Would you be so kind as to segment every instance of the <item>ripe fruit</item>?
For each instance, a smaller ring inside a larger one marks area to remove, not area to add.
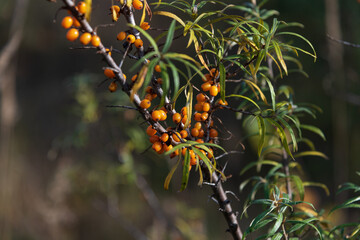
[[[212,80],[212,76],[208,73],[209,74],[205,74],[204,76],[205,77],[201,79],[205,82]]]
[[[148,22],[143,22],[140,26],[143,30],[147,30],[151,27],[150,26]]]
[[[176,132],[172,134],[172,139],[177,142],[180,142],[180,134]]]
[[[124,32],[120,32],[117,36],[117,40],[121,41],[125,39],[126,37],[126,33]]]
[[[188,116],[186,115],[184,116],[183,117],[181,121],[184,125],[185,124],[187,120]]]
[[[207,112],[203,112],[201,115],[201,119],[202,121],[206,121],[208,117],[209,114]]]
[[[157,131],[158,130],[153,129],[152,125],[149,125],[146,131],[147,135],[150,136],[150,137],[155,135]]]
[[[139,0],[134,0],[133,3],[133,7],[137,10],[141,10],[143,7],[143,3]]]
[[[90,33],[87,32],[83,33],[80,37],[80,39],[79,39],[82,44],[84,45],[88,45],[92,39],[92,37]]]
[[[136,39],[134,35],[130,34],[129,34],[126,39],[128,41],[126,42],[133,43],[134,43]]]
[[[202,111],[203,107],[203,102],[199,102],[194,105],[194,109],[199,112]]]
[[[207,102],[205,102],[202,107],[202,111],[207,112],[210,110],[210,104]]]
[[[141,48],[143,45],[143,41],[140,39],[136,39],[134,43],[135,47],[137,48]]]
[[[180,134],[182,138],[187,138],[188,136],[188,132],[186,130],[182,130],[181,132],[180,130]]]
[[[79,31],[77,29],[73,28],[72,28],[69,30],[68,31],[66,35],[66,38],[70,41],[75,41],[79,36]]]
[[[187,115],[187,108],[185,107],[184,106],[181,110],[181,114],[184,116]]]
[[[161,119],[159,120],[164,121],[167,119],[167,115],[165,111],[163,110],[159,110],[159,111],[161,115]]]
[[[165,152],[169,151],[174,147],[171,145],[168,146],[167,144],[163,144],[163,149]]]
[[[180,123],[181,119],[182,118],[180,113],[175,113],[172,118],[174,123],[176,124]]]
[[[204,131],[205,130],[201,129],[200,128],[198,137],[201,138],[204,136]]]
[[[169,139],[169,135],[167,133],[163,133],[160,138],[163,143],[164,141],[164,143],[168,141]]]
[[[155,135],[154,135],[150,137],[149,140],[151,143],[154,143],[160,140],[159,136]]]
[[[198,93],[200,94],[197,94],[196,98],[198,102],[204,102],[206,100],[206,96],[202,93]]]
[[[202,122],[196,122],[194,126],[194,128],[198,128],[196,129],[200,130],[202,126],[201,123]]]
[[[64,17],[61,23],[62,27],[66,29],[70,28],[73,24],[73,18],[69,16],[65,17]]]
[[[209,136],[212,138],[214,138],[218,136],[218,131],[215,129],[210,129]]]
[[[81,25],[79,21],[74,17],[72,17],[73,21],[73,26],[76,27],[80,27]]]
[[[163,83],[163,79],[162,78],[158,78],[157,81],[158,84],[162,84]]]
[[[147,99],[143,99],[140,103],[140,107],[143,109],[146,109],[150,107],[151,105],[151,101]]]
[[[218,87],[214,85],[212,87],[211,85],[210,91],[210,95],[213,96],[217,96],[217,95],[219,91]]]
[[[193,137],[197,137],[199,134],[199,130],[196,128],[192,128],[191,130],[191,134]]]
[[[110,92],[115,92],[117,89],[117,85],[115,81],[111,82],[108,88]]]
[[[109,78],[115,78],[115,72],[114,74],[113,70],[106,68],[104,71],[104,75]]]
[[[199,121],[197,122],[202,121],[201,117],[201,113],[195,113],[194,116],[195,121]]]
[[[78,8],[78,12],[82,14],[85,14],[87,10],[87,6],[85,2],[81,1],[82,2],[79,2],[77,6]]]
[[[155,71],[160,73],[161,72],[161,68],[160,65],[156,65],[154,69]]]
[[[213,77],[217,77],[219,73],[219,72],[216,68],[212,68],[210,71],[211,76]]]
[[[161,112],[158,110],[156,110],[152,112],[152,119],[155,121],[159,121],[161,118]]]
[[[93,37],[92,35],[91,43],[94,47],[98,47],[100,44],[100,37],[96,35],[94,35]]]
[[[158,141],[157,141],[153,143],[152,148],[154,151],[159,152],[162,150],[162,143]]]
[[[221,105],[223,105],[227,106],[228,105],[228,101],[227,103],[226,99],[224,103],[222,99],[221,99],[217,102]]]
[[[131,79],[132,82],[135,82],[138,76],[136,73]]]
[[[211,87],[212,87],[210,82],[206,82],[202,84],[201,87],[203,91],[209,91]]]

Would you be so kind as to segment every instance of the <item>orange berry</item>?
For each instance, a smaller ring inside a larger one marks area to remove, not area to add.
[[[154,143],[160,140],[159,136],[155,135],[154,135],[150,137],[149,140],[151,143]]]
[[[214,138],[218,136],[218,131],[215,129],[210,129],[209,136],[212,138]]]
[[[196,98],[198,102],[204,102],[206,100],[206,96],[202,93],[198,93],[200,94],[197,94]]]
[[[213,77],[217,77],[219,73],[219,72],[216,68],[212,68],[210,71],[211,76]]]
[[[119,14],[120,12],[120,7],[116,5],[114,5],[110,7],[110,11],[113,12],[114,10],[116,14]]]
[[[181,110],[181,114],[184,116],[187,115],[187,108],[185,107],[184,106]]]
[[[77,4],[78,10],[79,13],[84,14],[87,12],[87,6],[85,2],[82,1]]]
[[[188,118],[186,114],[185,116],[183,116],[182,120],[181,120],[183,124],[185,124],[187,120],[187,119]]]
[[[161,109],[159,111],[161,115],[161,119],[159,120],[164,121],[167,119],[167,115],[165,111]]]
[[[213,119],[212,121],[211,119],[210,126],[211,127],[213,127],[214,123]]]
[[[195,129],[196,127],[199,131],[202,127],[202,126],[201,122],[196,122],[194,126]]]
[[[153,100],[153,96],[150,94],[146,94],[145,97],[145,99],[147,99],[151,101]]]
[[[167,144],[163,144],[163,149],[165,152],[169,151],[174,147],[171,145],[168,146]]]
[[[180,142],[180,137],[181,137],[179,133],[176,132],[172,134],[172,139],[176,142]]]
[[[142,109],[146,109],[150,107],[151,105],[151,101],[147,99],[145,99],[140,102],[140,106]]]
[[[209,159],[212,158],[213,158],[213,151],[210,147],[209,149],[209,153],[208,151],[207,154]]]
[[[152,119],[155,121],[159,121],[161,118],[161,112],[158,110],[156,110],[152,112]]]
[[[206,82],[202,84],[201,87],[203,91],[209,91],[211,87],[212,87],[210,82]]]
[[[228,103],[225,99],[225,103],[221,98],[218,102],[219,105],[223,105],[227,106],[228,104]]]
[[[204,143],[204,140],[200,138],[195,141],[199,143]],[[204,152],[204,154],[205,154],[205,153]]]
[[[151,27],[150,26],[148,22],[143,22],[140,26],[142,29],[146,31],[147,30]]]
[[[156,65],[154,69],[156,72],[161,72],[161,68],[160,65]]]
[[[162,143],[158,141],[157,141],[153,143],[152,148],[154,151],[159,152],[161,151],[162,147]]]
[[[202,111],[207,112],[210,110],[210,104],[207,102],[205,102],[202,107]]]
[[[158,96],[156,95],[158,94],[155,93],[151,94],[152,98],[153,99],[154,99]]]
[[[201,117],[201,113],[195,113],[194,116],[195,121],[201,121],[202,120]]]
[[[134,43],[135,47],[137,48],[141,48],[143,45],[143,41],[140,39],[136,39]]]
[[[139,0],[134,0],[132,3],[134,8],[137,10],[141,10],[143,7],[143,3]]]
[[[201,119],[202,121],[206,121],[208,117],[209,114],[207,112],[203,112],[201,115]]]
[[[176,124],[180,123],[182,118],[180,113],[175,113],[172,118],[174,123]]]
[[[203,107],[203,102],[199,102],[194,105],[194,109],[199,112],[202,111]]]
[[[75,41],[79,36],[79,31],[77,29],[73,28],[72,28],[69,30],[68,31],[66,35],[66,38],[70,41]]]
[[[118,32],[117,39],[117,40],[121,41],[125,39],[127,35],[126,34],[125,32],[120,32],[119,34]]]
[[[188,136],[188,132],[186,130],[182,130],[181,129],[180,134],[182,138],[187,138]]]
[[[80,27],[81,25],[79,21],[74,17],[72,17],[73,21],[73,26],[76,27]]]
[[[196,128],[192,128],[191,130],[191,134],[193,137],[197,137],[199,134],[199,130]]]
[[[136,81],[136,80],[138,76],[136,73],[131,79],[133,82]]]
[[[111,50],[109,48],[105,48],[106,53],[110,56],[111,56]]]
[[[163,143],[164,141],[164,143],[168,141],[169,139],[169,135],[167,133],[163,133],[160,138]]]
[[[79,39],[82,44],[84,45],[88,45],[92,39],[92,37],[90,33],[87,32],[83,33],[80,37],[80,39]]]
[[[198,137],[201,138],[204,136],[204,131],[205,130],[201,129],[200,128]]]
[[[191,155],[190,162],[190,166],[196,165],[197,163],[196,155],[194,154],[195,155]]]
[[[210,91],[210,95],[213,96],[217,96],[217,95],[219,91],[218,87],[214,85],[212,87],[211,85]]]
[[[106,68],[104,71],[104,75],[109,78],[115,78],[115,72],[114,74],[113,70]]]
[[[204,78],[201,79],[205,82],[209,82],[208,81],[212,80],[212,76],[208,73],[209,74],[204,74]]]
[[[146,131],[147,135],[150,136],[154,136],[156,134],[157,130],[153,129],[152,125],[149,125]]]
[[[111,82],[108,88],[110,92],[115,92],[117,89],[117,85],[115,81]]]
[[[158,78],[157,81],[158,84],[162,84],[163,83],[163,79],[162,78]]]
[[[129,34],[126,39],[128,41],[126,42],[133,43],[134,43],[136,39],[134,35],[130,34]]]
[[[94,35],[93,37],[92,35],[91,43],[94,47],[98,47],[99,46],[101,41],[100,42],[100,37],[96,35]]]
[[[153,90],[152,86],[148,86],[145,88],[145,92],[148,93],[152,93],[153,91]]]
[[[66,29],[70,28],[73,24],[73,18],[69,16],[65,17],[64,17],[61,23],[62,27]]]

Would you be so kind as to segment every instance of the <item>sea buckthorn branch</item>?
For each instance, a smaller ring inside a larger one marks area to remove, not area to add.
[[[98,40],[98,44],[94,45],[98,48],[98,53],[102,55],[105,61],[109,66],[104,68],[105,75],[114,79],[121,85],[122,89],[128,96],[133,98],[133,103],[138,111],[149,124],[147,132],[153,145],[152,148],[159,153],[164,150],[164,146],[170,141],[170,146],[174,146],[186,143],[186,139],[195,141],[199,135],[204,136],[206,142],[217,141],[217,130],[211,125],[213,124],[212,115],[215,110],[215,97],[219,91],[219,77],[216,68],[213,68],[206,81],[212,78],[214,83],[205,82],[202,91],[205,92],[209,91],[210,96],[199,92],[198,107],[195,114],[195,120],[199,123],[197,127],[192,129],[184,127],[185,121],[187,114],[183,112],[183,108],[181,116],[173,109],[169,98],[164,95],[164,104],[165,108],[170,114],[177,127],[166,130],[159,121],[162,117],[155,117],[157,110],[149,111],[148,106],[150,101],[140,100],[138,93],[132,94],[132,85],[127,83],[121,68],[123,62],[128,54],[129,46],[123,54],[123,58],[118,66],[116,63],[100,40]],[[199,165],[202,170],[205,174],[205,180],[216,183],[211,187],[218,202],[220,208],[229,226],[229,230],[235,239],[241,239],[241,232],[235,215],[232,210],[230,202],[227,198],[221,183],[224,175],[212,165],[212,163],[204,164],[205,159],[199,158],[190,147],[186,147],[181,151],[187,156],[191,156],[191,164],[188,166]],[[96,30],[94,31],[81,12],[75,6],[75,2],[68,0],[63,0],[66,7],[80,24],[80,29],[92,36],[97,36]],[[152,90],[157,95],[162,97],[164,92],[158,78],[157,80],[153,74],[151,82]],[[135,27],[134,15],[129,7],[125,6],[120,10],[126,17],[126,21]],[[203,157],[207,155],[209,159],[214,158],[212,149],[208,149],[207,152],[203,151]],[[136,39],[140,39],[140,32],[130,26],[130,30],[134,35]],[[138,50],[139,60],[144,54],[144,49],[142,45]],[[133,109],[133,108],[125,106],[120,107]],[[147,64],[146,58],[143,64]],[[199,143],[205,142],[200,139]],[[204,124],[204,129],[201,128]]]

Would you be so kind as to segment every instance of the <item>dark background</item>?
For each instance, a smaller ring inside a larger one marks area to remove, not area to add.
[[[196,184],[198,180],[197,174],[192,174],[187,191],[178,192],[180,182],[179,173],[175,176],[169,191],[163,190],[163,181],[174,162],[147,150],[148,146],[144,132],[146,127],[136,113],[131,111],[105,108],[110,104],[130,104],[122,93],[110,94],[107,90],[107,83],[97,86],[104,78],[101,68],[105,65],[93,50],[69,50],[80,45],[66,42],[65,30],[61,28],[60,21],[66,13],[60,10],[56,24],[52,21],[61,4],[44,1],[19,1],[1,0],[0,5],[0,27],[1,139],[1,186],[0,211],[1,239],[134,239],[135,233],[144,234],[150,239],[163,239],[165,230],[170,238],[178,236],[174,226],[180,229],[186,239],[223,239],[226,225],[215,203],[210,200],[210,190],[205,186],[199,188]],[[323,111],[316,119],[306,118],[304,122],[320,127],[326,135],[326,142],[314,134],[307,134],[316,144],[317,149],[328,156],[329,160],[314,158],[299,159],[304,169],[303,178],[308,181],[325,183],[332,194],[327,197],[321,188],[307,188],[308,195],[318,209],[329,209],[347,195],[334,196],[338,184],[349,181],[360,183],[356,173],[360,168],[357,148],[360,144],[360,130],[359,117],[360,93],[359,70],[360,49],[338,43],[329,39],[326,34],[353,43],[360,43],[360,34],[358,27],[360,20],[360,5],[357,0],[338,1],[339,20],[336,22],[336,12],[327,12],[332,1],[271,0],[264,7],[268,9],[276,9],[281,13],[277,19],[289,22],[301,22],[306,28],[295,30],[313,43],[318,55],[317,61],[301,53],[299,57],[309,78],[294,74],[282,80],[295,89],[297,102],[309,102],[319,106]],[[245,164],[256,159],[256,154],[245,140],[246,153],[222,160],[229,160],[228,173],[234,177],[223,185],[238,195],[247,195],[238,191],[239,184],[253,173],[241,177],[238,173]],[[93,24],[111,23],[107,10],[112,3],[108,1],[94,1]],[[17,29],[23,30],[19,46],[9,58],[3,57]],[[127,28],[119,23],[115,27],[101,28],[99,31],[109,43],[113,43],[114,33]],[[229,114],[226,118],[230,129],[240,137],[244,135],[240,123]],[[357,214],[342,213],[332,217],[338,222],[350,220]],[[181,52],[185,48],[185,44],[178,44],[172,50]],[[242,212],[242,204],[233,199],[235,209]],[[336,24],[340,24],[341,35],[329,34],[336,31]],[[225,149],[233,149],[233,142],[224,142]],[[158,22],[155,17],[153,24],[165,28],[164,21]],[[244,226],[252,219],[244,218]]]

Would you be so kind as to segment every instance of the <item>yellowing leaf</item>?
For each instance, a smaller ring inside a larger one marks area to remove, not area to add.
[[[148,70],[148,66],[146,63],[141,69],[138,75],[138,77],[132,89],[130,97],[130,100],[133,101],[134,97],[134,96],[142,86],[144,82],[144,80]]]
[[[164,11],[158,11],[153,13],[155,14],[153,15],[161,15],[169,17],[174,19],[180,23],[181,25],[185,27],[185,24],[182,19],[181,19],[176,15],[172,13]]]

